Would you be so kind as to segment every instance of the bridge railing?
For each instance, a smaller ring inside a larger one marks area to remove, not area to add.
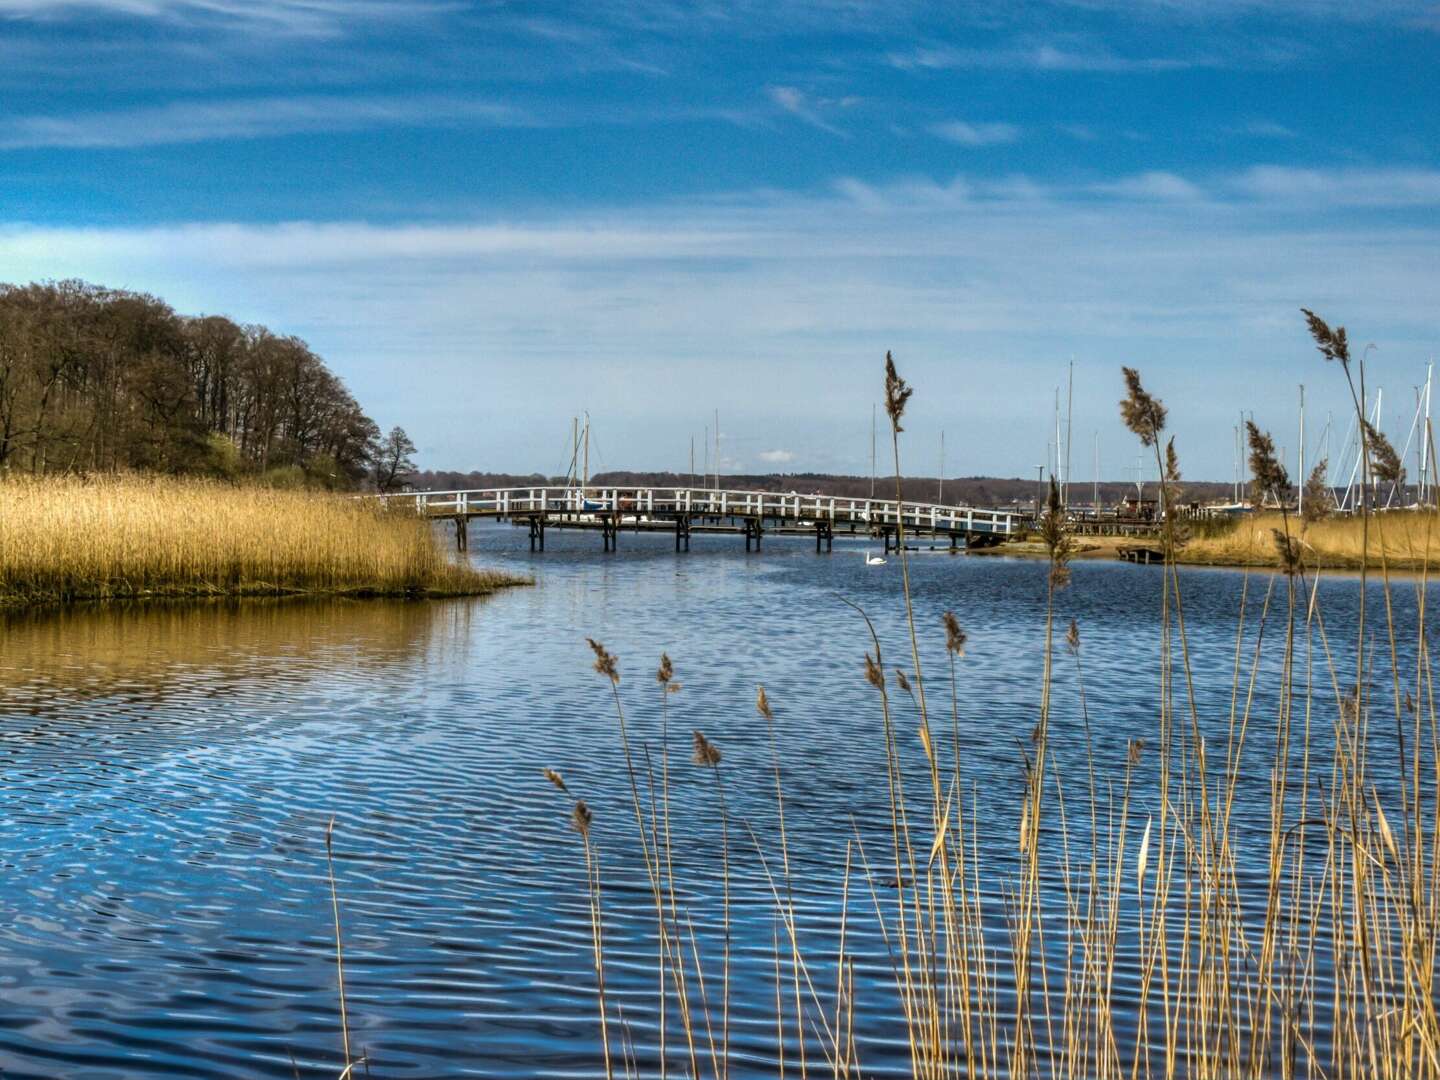
[[[417,513],[432,516],[497,516],[610,514],[672,517],[678,515],[777,519],[799,523],[862,524],[877,528],[894,527],[900,523],[900,508],[894,500],[852,498],[826,495],[695,488],[598,487],[580,488],[533,487],[422,492],[380,496],[387,501],[412,500]],[[906,527],[950,531],[1010,535],[1021,530],[1024,516],[1012,512],[961,506],[904,502],[903,523]]]

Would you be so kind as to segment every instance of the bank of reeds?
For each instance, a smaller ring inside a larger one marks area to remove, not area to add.
[[[1422,569],[1438,556],[1436,539],[1440,534],[1440,514],[1426,510],[1395,510],[1373,515],[1368,526],[1359,516],[1335,516],[1307,524],[1274,511],[1238,521],[1232,529],[1192,537],[1179,552],[1180,561],[1220,565],[1268,566],[1281,564],[1273,533],[1288,529],[1299,545],[1303,561],[1312,568],[1357,569],[1363,564],[1378,569],[1384,560],[1391,568]]]
[[[329,493],[237,486],[207,481],[130,476],[11,478],[0,481],[0,606],[123,598],[305,594],[399,596],[482,594],[519,580],[503,574],[472,569],[454,561],[438,543],[430,524],[405,510]]]
[[[1007,807],[978,793],[960,739],[957,673],[966,638],[957,618],[917,629],[907,590],[903,609],[908,633],[945,633],[951,732],[938,727],[912,636],[906,642],[912,669],[889,676],[873,629],[855,672],[875,689],[875,738],[883,743],[890,817],[883,830],[836,823],[850,834],[839,878],[839,936],[804,924],[790,891],[797,865],[787,837],[779,758],[774,773],[778,836],[737,823],[767,884],[775,915],[775,1072],[840,1077],[870,1075],[856,1024],[894,1023],[914,1077],[1215,1078],[1440,1078],[1440,1023],[1435,984],[1440,926],[1440,739],[1426,633],[1425,582],[1385,584],[1385,605],[1367,621],[1364,566],[1357,615],[1327,624],[1315,571],[1294,554],[1295,521],[1283,521],[1266,539],[1281,555],[1280,571],[1246,577],[1237,615],[1227,708],[1203,710],[1195,687],[1181,576],[1171,559],[1162,569],[1158,665],[1142,691],[1129,671],[1115,693],[1143,694],[1153,720],[1133,735],[1127,760],[1102,772],[1092,751],[1081,627],[1056,634],[1071,549],[1056,494],[1043,526],[1050,567],[1036,727],[1015,748],[1027,782],[1019,806]],[[635,819],[601,823],[585,810],[581,837],[607,1070],[613,1073],[728,1077],[729,886],[723,891],[724,948],[700,949],[689,898],[705,894],[677,882],[671,855],[670,786],[674,779],[663,734],[656,764],[625,724],[617,658],[592,641],[619,723]],[[604,993],[606,901],[598,886],[608,851],[640,842],[654,906],[659,1013],[680,1023],[642,1054],[624,1017]],[[1165,475],[1162,505],[1180,476],[1174,442],[1162,446],[1166,410],[1130,370],[1122,415]],[[856,999],[854,937],[861,918],[884,940],[894,992],[889,1001]],[[1416,640],[1400,648],[1391,599],[1398,588],[1416,588]],[[1052,723],[1052,694],[1062,684],[1079,698],[1084,724]],[[1281,479],[1267,436],[1252,431],[1252,471]],[[1008,854],[981,839],[980,817],[1004,821],[1015,843]],[[887,386],[895,435],[909,390],[890,367]],[[1065,774],[1056,758],[1061,739],[1083,753],[1085,772]],[[1269,811],[1259,833],[1236,822],[1256,800]],[[713,744],[697,735],[697,760],[719,774]],[[770,785],[769,776],[727,776],[726,784]],[[585,803],[548,773],[577,815]],[[1161,540],[1171,555],[1182,538],[1168,527]],[[669,693],[674,673],[665,659],[661,693]],[[1385,531],[1387,523],[1363,520],[1364,533]]]

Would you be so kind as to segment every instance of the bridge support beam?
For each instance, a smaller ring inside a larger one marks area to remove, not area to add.
[[[681,515],[676,518],[675,547],[676,552],[684,551],[689,552],[691,535],[690,520],[687,516]]]
[[[543,517],[532,516],[528,519],[529,525],[530,550],[543,552],[545,540],[545,521]]]
[[[468,518],[460,517],[454,520],[456,547],[458,552],[468,552]]]
[[[756,518],[746,518],[744,522],[744,530],[747,552],[751,551],[753,542],[753,550],[758,552],[761,548],[761,539],[763,532],[760,520]]]
[[[825,552],[832,552],[833,538],[833,530],[832,523],[827,520],[821,520],[816,523],[816,552],[821,554],[823,542]]]
[[[618,540],[619,522],[615,515],[608,514],[601,517],[603,551],[612,552],[618,550]]]

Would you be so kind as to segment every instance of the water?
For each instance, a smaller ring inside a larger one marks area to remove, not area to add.
[[[744,820],[774,860],[778,846],[769,732],[752,705],[760,681],[774,703],[797,905],[816,957],[832,956],[847,840],[857,831],[881,852],[889,824],[877,695],[863,680],[864,621],[841,597],[864,607],[880,633],[886,666],[910,667],[896,563],[868,568],[850,542],[821,557],[808,542],[768,539],[763,554],[746,555],[736,538],[696,535],[691,555],[675,555],[667,538],[622,535],[618,554],[602,555],[598,536],[550,531],[546,554],[531,556],[522,531],[499,526],[471,532],[475,561],[535,572],[539,585],[480,600],[428,603],[264,602],[115,607],[9,617],[0,643],[0,1067],[6,1077],[335,1077],[342,1057],[323,829],[333,814],[352,1041],[377,1077],[596,1076],[600,1070],[582,845],[568,825],[569,802],[540,776],[551,766],[592,806],[602,867],[610,990],[646,1060],[654,1041],[654,964],[648,902],[609,685],[592,671],[588,634],[618,654],[632,737],[658,755],[660,695],[653,673],[663,648],[684,688],[671,698],[674,854],[701,948],[714,960],[721,848],[714,777],[689,763],[689,733],[698,727],[720,748],[732,839],[736,1075],[760,1070],[774,1043],[774,900]],[[986,855],[1001,880],[1013,865],[1025,749],[1038,714],[1046,569],[1037,562],[918,553],[912,563],[922,654],[938,729],[949,733],[948,672],[938,615],[953,608],[971,637],[958,671],[962,760]],[[1080,562],[1059,602],[1060,626],[1078,620],[1099,774],[1119,776],[1131,738],[1155,739],[1159,568]],[[1241,573],[1196,571],[1183,574],[1193,666],[1205,729],[1222,739],[1228,716]],[[851,897],[866,1072],[902,1071],[907,1058],[887,968],[858,866]],[[1262,862],[1279,650],[1263,659],[1236,817]],[[1085,767],[1073,662],[1062,649],[1054,710],[1056,764],[1078,787]],[[1320,589],[1337,664],[1346,673],[1357,585],[1339,578]],[[897,728],[918,791],[920,751],[913,712],[900,694]],[[1268,575],[1251,575],[1248,656]],[[1400,626],[1414,624],[1414,584],[1396,589]],[[1136,790],[1152,790],[1153,748],[1142,763]],[[1046,860],[1054,861],[1059,839],[1046,831]]]

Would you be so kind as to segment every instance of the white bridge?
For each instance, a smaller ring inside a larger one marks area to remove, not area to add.
[[[883,537],[886,549],[899,542],[900,532],[948,537],[951,544],[987,545],[1022,532],[1028,515],[973,507],[823,495],[676,487],[577,487],[479,489],[382,495],[386,501],[412,504],[419,515],[455,521],[457,547],[468,547],[467,522],[472,518],[506,519],[529,526],[532,550],[543,550],[545,527],[586,528],[603,532],[606,550],[614,550],[620,530],[674,532],[677,550],[688,550],[691,531],[744,533],[748,551],[767,532],[815,534],[817,549],[829,549],[835,531]]]

